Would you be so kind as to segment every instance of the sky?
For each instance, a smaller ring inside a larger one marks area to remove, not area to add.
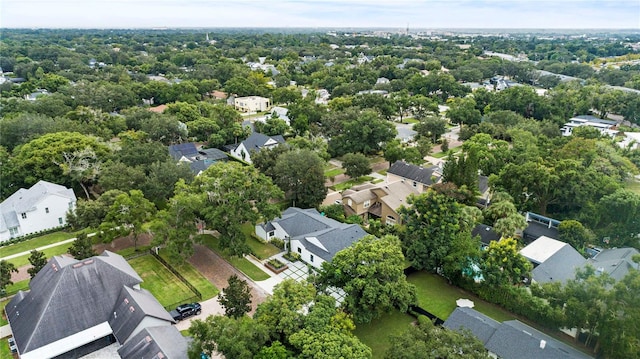
[[[349,27],[404,28],[408,25],[410,29],[469,28],[590,29],[640,29],[640,0],[413,0],[165,0],[0,0],[0,28],[139,28],[212,27],[276,27],[280,28]]]

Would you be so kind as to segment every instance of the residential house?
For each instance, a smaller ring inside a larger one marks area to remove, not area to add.
[[[92,257],[81,261],[65,256],[54,256],[30,282],[30,292],[19,291],[6,306],[5,311],[21,359],[42,358],[78,358],[97,351],[125,345],[148,327],[169,326],[175,322],[169,314],[150,292],[140,288],[141,278],[122,256],[105,250],[101,255]],[[185,351],[181,357],[186,357]]]
[[[537,214],[530,212],[526,212],[525,217],[528,226],[523,231],[522,237],[525,243],[528,244],[542,236],[557,239],[559,236],[558,227],[561,222],[557,220]]]
[[[31,93],[24,96],[25,99],[29,101],[36,101],[39,97],[49,95],[49,92],[45,89],[37,89],[37,90]]]
[[[592,359],[592,357],[573,348],[517,320],[506,321],[501,323],[471,308],[456,308],[443,324],[446,329],[458,331],[468,331],[480,340],[488,351],[491,357],[505,359],[535,358],[554,359]]]
[[[387,172],[387,182],[403,181],[409,183],[413,187],[417,189],[419,193],[424,192],[435,183],[440,181],[442,176],[441,169],[437,166],[423,167],[407,163],[403,161],[397,161],[391,165]]]
[[[494,231],[492,227],[484,224],[478,224],[473,228],[471,233],[472,237],[479,236],[481,243],[481,248],[484,249],[488,248],[491,242],[495,241],[499,241],[502,237]]]
[[[215,163],[228,160],[227,154],[220,150],[215,148],[203,149],[202,148],[198,149],[195,143],[181,143],[183,144],[170,145],[168,149],[171,157],[178,162],[182,162],[189,163],[191,169],[194,174],[198,175]]]
[[[596,117],[589,115],[580,115],[572,118],[561,128],[561,132],[563,136],[568,136],[572,135],[573,129],[579,127],[586,126],[597,129],[603,136],[605,135],[613,137],[618,134],[616,121],[600,119]]]
[[[224,147],[228,149],[231,156],[245,161],[251,164],[251,154],[254,152],[258,152],[264,149],[270,149],[286,142],[281,135],[272,136],[268,136],[254,131],[249,137],[237,145],[228,145]]]
[[[117,351],[121,359],[159,358],[166,359],[181,359],[185,358],[188,351],[189,340],[183,336],[175,326],[165,326],[146,327],[129,340],[121,347]]]
[[[633,256],[640,254],[640,251],[634,248],[624,247],[626,248],[600,249],[596,249],[591,253],[595,253],[592,257],[588,259],[586,263],[596,269],[596,273],[606,273],[615,280],[618,281],[622,279],[633,269],[640,270],[640,264],[633,262]]]
[[[258,112],[267,111],[270,106],[270,99],[259,96],[249,96],[247,97],[238,97],[234,98],[234,106],[238,111],[245,112]]]
[[[390,225],[403,223],[398,210],[407,203],[407,198],[411,195],[418,195],[420,192],[409,183],[402,181],[396,181],[391,183],[381,183],[376,185],[366,184],[355,186],[350,189],[344,191],[342,197],[342,201],[346,216],[357,215],[365,220],[372,219],[379,219],[382,223]]]
[[[358,224],[345,224],[324,216],[314,209],[302,209],[295,207],[290,207],[284,211],[280,217],[266,223],[259,224],[255,226],[256,235],[267,241],[277,238],[285,240],[291,251],[300,255],[302,260],[316,268],[320,269],[323,262],[330,262],[339,251],[348,247],[367,234]]]
[[[534,268],[532,271],[532,281],[542,284],[557,281],[564,283],[568,280],[575,278],[576,271],[584,266],[587,261],[581,254],[570,245],[566,243],[544,236],[542,236],[519,251],[526,258],[533,264]]]
[[[5,200],[0,205],[0,242],[19,237],[64,226],[67,224],[66,219],[67,212],[75,210],[76,197],[72,189],[42,180],[28,189],[20,189]]]

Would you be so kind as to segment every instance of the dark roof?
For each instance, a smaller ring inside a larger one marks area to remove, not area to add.
[[[491,241],[499,241],[501,236],[494,231],[492,227],[484,224],[479,224],[474,227],[471,233],[472,237],[479,236],[482,243],[486,245],[489,245]]]
[[[158,326],[145,328],[132,337],[131,339],[118,349],[118,353],[122,359],[160,358],[159,353],[163,354],[165,359],[182,359],[187,357],[187,353],[189,341],[178,330],[175,326],[168,325],[164,326]]]
[[[567,244],[557,251],[553,255],[533,269],[532,274],[532,279],[539,283],[545,283],[557,281],[564,283],[568,280],[575,278],[576,270],[583,267],[586,261],[584,257],[571,246]]]
[[[618,281],[624,278],[631,269],[640,269],[640,265],[632,261],[632,257],[637,254],[640,254],[640,251],[634,248],[615,248],[613,249],[605,249],[592,258],[590,258],[587,262],[595,268],[599,272],[606,272],[614,279]]]
[[[280,135],[274,136],[267,136],[263,134],[257,132],[253,132],[249,137],[242,142],[247,151],[251,151],[253,150],[258,151],[271,139],[281,144],[285,142],[284,138]]]
[[[290,207],[282,213],[281,217],[269,222],[262,226],[265,228],[276,223],[287,233],[292,240],[299,240],[308,249],[313,253],[326,261],[330,261],[336,253],[352,244],[359,239],[368,234],[357,224],[345,224],[324,216],[314,209],[302,209],[295,207]]]
[[[437,181],[432,181],[432,176],[440,177],[433,173],[440,168],[436,166],[427,167],[426,168],[407,163],[403,161],[397,161],[388,169],[387,173],[389,173],[421,183],[427,185],[431,185]]]
[[[122,256],[106,251],[99,255],[80,261],[68,257],[54,256],[47,264],[30,282],[30,292],[17,295],[8,303],[5,309],[19,352],[23,354],[107,321],[110,315],[123,286],[133,287],[143,281]]]
[[[526,243],[528,243],[542,236],[546,236],[547,237],[556,239],[559,235],[558,229],[538,222],[530,221],[532,222],[528,222],[528,226],[524,229],[523,234],[524,239]]]
[[[588,359],[593,358],[535,329],[516,320],[503,322],[485,346],[488,350],[503,359],[520,359],[524,357],[528,358],[545,359]]]
[[[169,154],[173,159],[178,160],[183,156],[187,157],[194,156],[198,155],[198,151],[194,143],[181,143],[183,144],[169,145]]]
[[[190,168],[192,172],[196,175],[205,170],[215,163],[217,162],[217,161],[209,159],[205,159],[201,160],[197,160],[193,162],[189,163]]]
[[[151,293],[144,289],[139,290],[127,287],[123,287],[113,309],[113,314],[109,316],[109,323],[118,342],[125,343],[141,322],[146,317],[151,317],[165,321],[168,323],[176,323],[173,319]]]
[[[454,311],[446,320],[443,325],[447,329],[459,331],[466,329],[468,330],[484,344],[486,344],[500,325],[500,323],[493,319],[475,310],[469,308],[458,307]]]
[[[207,149],[202,149],[198,151],[201,155],[205,156],[208,159],[217,161],[221,160],[225,160],[229,158],[228,157],[226,153],[216,148],[209,148]]]
[[[486,349],[503,359],[518,359],[525,358],[548,359],[592,359],[592,357],[577,350],[517,320],[508,321],[500,323],[470,308],[457,308],[442,325],[446,328],[454,330],[468,330],[484,343]]]

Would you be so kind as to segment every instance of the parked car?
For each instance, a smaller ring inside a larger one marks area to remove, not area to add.
[[[187,304],[179,305],[176,309],[171,311],[170,314],[174,320],[178,321],[183,320],[192,316],[201,314],[201,305],[198,303],[191,303]]]

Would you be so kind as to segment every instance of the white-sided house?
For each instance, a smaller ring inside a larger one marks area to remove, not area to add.
[[[259,96],[248,96],[246,97],[236,97],[234,100],[234,106],[238,111],[245,112],[260,112],[268,110],[270,106],[270,99]]]
[[[321,268],[323,262],[330,262],[337,252],[348,247],[367,234],[359,225],[342,223],[324,216],[314,209],[302,209],[295,207],[290,207],[282,213],[281,217],[266,223],[256,225],[256,234],[263,239],[269,241],[274,238],[282,239],[291,246],[291,251],[300,255],[303,261],[317,268]]]
[[[252,164],[251,157],[252,152],[258,152],[264,149],[269,149],[285,143],[284,139],[281,135],[273,136],[267,136],[261,133],[253,132],[248,138],[243,141],[235,148],[231,148],[229,152],[232,156]]]
[[[102,254],[81,261],[65,256],[54,256],[30,282],[28,292],[19,291],[7,305],[5,309],[19,357],[23,359],[62,358],[79,358],[111,346],[118,348],[148,328],[170,326],[176,322],[150,292],[140,288],[141,278],[123,257],[105,250]],[[172,337],[165,337],[166,346],[180,341],[179,331],[175,330]],[[170,356],[165,352],[156,358],[186,358],[186,344],[181,354]],[[94,354],[98,357],[107,357]]]
[[[0,204],[0,242],[13,238],[52,229],[66,225],[66,212],[75,210],[76,197],[73,190],[60,185],[41,180],[29,189],[20,189]]]

